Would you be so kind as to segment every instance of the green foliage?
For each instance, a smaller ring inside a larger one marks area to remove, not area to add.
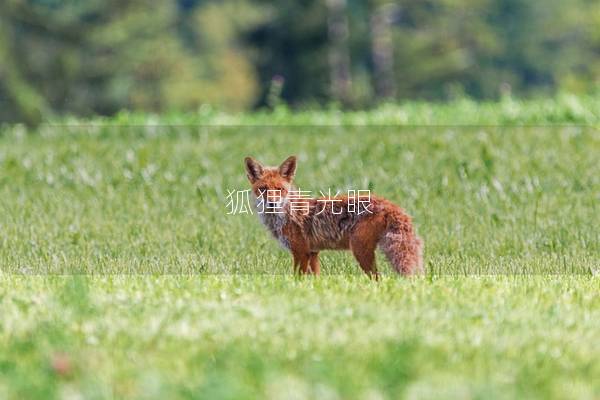
[[[283,99],[289,102],[296,103],[300,101],[319,101],[324,102],[330,98],[329,87],[329,76],[327,36],[327,9],[324,1],[312,0],[301,2],[290,0],[284,0],[279,2],[270,3],[266,11],[271,18],[265,19],[248,33],[248,41],[256,50],[253,60],[258,72],[263,91],[259,100],[262,105],[266,103],[269,90],[274,83],[273,79],[278,76],[285,80],[282,95]]]
[[[43,125],[33,134],[20,126],[3,127],[0,137],[0,398],[200,398],[223,399],[258,398],[541,398],[597,399],[600,351],[596,339],[600,326],[598,206],[600,187],[597,99],[566,97],[557,100],[476,104],[468,101],[442,105],[419,103],[383,107],[370,113],[312,112],[293,114],[282,108],[273,113],[226,115],[203,108],[202,114],[154,116],[124,113],[112,119],[66,119]],[[378,260],[382,281],[370,282],[347,253],[324,253],[321,278],[293,278],[289,256],[269,237],[254,215],[227,215],[226,190],[248,188],[241,159],[250,154],[272,165],[291,153],[299,155],[298,184],[306,190],[369,188],[399,203],[411,213],[426,244],[427,276],[407,280],[393,275],[383,259]]]
[[[74,1],[6,0],[0,3],[0,121],[21,121],[33,125],[53,115],[113,115],[123,110],[149,112],[194,111],[206,104],[229,111],[263,106],[274,107],[283,103],[298,107],[338,103],[347,108],[371,107],[385,101],[412,99],[450,100],[458,98],[495,99],[512,94],[519,97],[542,96],[561,91],[590,95],[598,91],[600,64],[600,7],[598,1],[588,0],[534,2],[526,0],[471,0],[379,1],[329,0],[292,1],[230,0],[224,1],[170,0]]]
[[[413,101],[398,103],[384,103],[370,110],[352,111],[344,111],[338,108],[294,110],[284,105],[277,106],[274,110],[263,109],[255,112],[227,113],[208,106],[201,107],[197,113],[168,113],[150,116],[146,113],[122,112],[113,118],[97,117],[86,120],[97,126],[132,125],[241,125],[245,126],[300,125],[368,125],[427,126],[518,126],[575,125],[592,126],[600,126],[600,96],[578,96],[564,93],[551,98],[531,100],[518,100],[506,95],[499,101],[475,101],[471,99],[462,98],[446,102],[435,103],[420,101]],[[77,125],[81,121],[76,118],[54,118],[49,124],[58,124]],[[16,131],[23,128],[15,126]]]
[[[328,113],[239,115],[228,118],[224,115],[147,117],[125,114],[114,120],[68,120],[40,127],[37,135],[23,134],[21,127],[7,128],[0,140],[0,226],[0,268],[7,272],[56,273],[266,272],[289,273],[288,255],[280,251],[252,215],[227,215],[227,191],[248,189],[241,160],[251,154],[268,163],[277,163],[292,152],[300,157],[298,185],[317,194],[319,190],[371,189],[401,204],[413,216],[425,240],[430,271],[442,274],[536,272],[587,273],[597,267],[599,215],[595,206],[600,184],[597,100],[568,97],[554,102],[482,104],[464,102],[435,106],[419,103],[365,113]],[[340,252],[325,256],[325,273],[359,272],[352,260]],[[515,109],[515,126],[497,125],[511,115]],[[407,126],[397,125],[399,117]]]
[[[538,2],[523,0],[397,1],[393,2],[377,1],[364,2],[348,0],[346,8],[350,33],[346,46],[350,57],[355,105],[364,106],[380,100],[373,91],[365,88],[379,78],[373,68],[373,35],[369,20],[377,12],[385,12],[390,25],[393,59],[388,67],[392,70],[396,99],[450,99],[466,95],[479,99],[497,98],[511,92],[519,96],[544,95],[560,89],[581,93],[589,93],[598,89],[599,78],[598,2],[583,0],[567,2],[557,0]],[[314,38],[327,35],[327,19],[314,17],[316,9],[326,2],[312,1],[289,6],[284,1],[268,21],[257,27],[251,40],[260,50],[258,62],[262,86],[268,87],[273,76],[280,75],[290,82],[284,89],[284,97],[293,103],[336,100],[330,90],[328,53],[331,45]],[[322,10],[317,16],[323,17],[328,11]],[[304,15],[308,19],[297,19],[296,15]]]
[[[599,350],[594,341],[600,328],[598,281],[585,277],[480,277],[401,280],[385,278],[377,284],[362,277],[339,276],[305,279],[277,276],[111,276],[82,279],[71,277],[31,277],[0,275],[0,392],[4,399],[37,398],[243,399],[262,398],[383,398],[485,398],[594,399],[600,391],[597,379]],[[79,292],[78,285],[87,287],[86,302],[92,311],[82,315],[76,302],[66,304],[63,298]]]
[[[0,119],[35,122],[35,118],[26,114],[28,108],[39,109],[37,98],[25,98],[26,89],[43,98],[55,113],[83,115],[112,114],[122,109],[137,109],[150,111],[193,110],[205,103],[214,103],[232,109],[247,108],[254,97],[255,87],[250,64],[235,45],[236,28],[227,18],[231,6],[211,4],[201,8],[196,8],[183,15],[176,2],[162,2],[130,0],[108,2],[91,0],[80,2],[53,2],[9,0],[1,5],[3,30],[0,34],[0,54],[4,55],[0,65],[6,72],[0,75],[0,99],[6,98],[7,106],[0,109]],[[188,20],[194,28],[187,46],[178,27]],[[194,46],[196,37],[205,37],[213,47],[199,49]],[[9,72],[18,70],[20,75]]]

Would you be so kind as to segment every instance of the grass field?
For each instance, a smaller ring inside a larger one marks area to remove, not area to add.
[[[597,99],[567,99],[525,103],[387,106],[369,113],[309,112],[295,114],[285,111],[269,114],[230,116],[205,110],[194,116],[156,116],[122,115],[112,119],[60,120],[31,132],[20,126],[3,127],[0,139],[0,398],[360,398],[600,398],[600,229],[600,118]],[[247,154],[274,165],[293,153],[299,157],[297,185],[311,191],[367,189],[396,201],[410,213],[425,244],[426,276],[412,279],[395,277],[383,258],[377,260],[384,279],[377,284],[365,278],[349,254],[331,252],[322,256],[322,278],[291,277],[291,259],[267,234],[254,215],[227,215],[227,191],[248,189],[242,161]]]

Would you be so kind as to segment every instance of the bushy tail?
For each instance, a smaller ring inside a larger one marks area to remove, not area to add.
[[[400,210],[391,210],[387,216],[388,221],[387,228],[378,244],[381,249],[395,270],[402,275],[407,275],[420,274],[424,272],[422,255],[423,251],[423,245],[422,240],[418,237],[414,231],[410,217],[405,214]]]

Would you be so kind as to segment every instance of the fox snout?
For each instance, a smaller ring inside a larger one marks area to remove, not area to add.
[[[277,194],[273,196],[270,196],[267,195],[265,201],[268,206],[273,207],[282,205],[285,201],[285,197],[281,194]]]
[[[269,196],[264,196],[262,199],[266,208],[274,209],[277,208],[281,208],[285,205],[286,201],[286,197],[276,196],[273,197]]]
[[[280,202],[274,201],[267,201],[266,204],[267,207],[270,208],[275,208],[280,206]]]

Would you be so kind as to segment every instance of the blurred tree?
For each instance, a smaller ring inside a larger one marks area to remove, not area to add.
[[[259,105],[274,106],[283,102],[296,106],[335,102],[346,107],[366,107],[383,100],[422,99],[442,100],[467,95],[478,99],[494,98],[507,93],[523,96],[562,90],[588,92],[600,89],[600,3],[596,0],[547,0],[541,3],[528,0],[282,0],[169,0],[158,2],[150,0],[3,0],[0,4],[0,120],[18,120],[34,124],[49,114],[111,114],[124,109],[162,112],[172,110],[192,111],[205,102],[233,110]]]
[[[600,2],[596,0],[583,0],[579,6],[569,8],[567,13],[562,15],[563,23],[570,25],[569,33],[564,38],[567,55],[561,57],[562,71],[556,77],[559,87],[567,91],[578,93],[589,91],[600,93]]]
[[[329,59],[331,94],[334,100],[338,101],[345,105],[352,104],[352,84],[349,48],[348,44],[349,36],[349,26],[347,14],[347,5],[346,0],[325,0],[328,7],[328,17],[327,21],[328,27],[329,51]]]
[[[429,99],[442,99],[458,95],[463,95],[465,91],[474,96],[479,95],[464,84],[479,80],[479,57],[484,57],[487,52],[493,52],[498,45],[497,38],[492,35],[489,27],[482,18],[489,3],[487,0],[424,0],[419,2],[402,1],[397,4],[399,15],[393,27],[394,65],[397,98],[415,97]]]
[[[152,111],[177,110],[193,110],[203,103],[213,103],[235,109],[247,108],[257,95],[252,66],[237,45],[237,27],[228,17],[235,5],[233,1],[222,5],[216,2],[189,2],[182,5],[176,2],[156,2],[149,0],[90,0],[82,1],[34,0],[6,0],[1,5],[0,58],[0,101],[4,106],[0,112],[2,120],[24,120],[33,123],[50,110],[60,114],[71,113],[80,115],[111,114],[126,108]],[[181,28],[187,18],[191,31],[187,33],[191,39],[187,43]],[[195,46],[196,41],[208,44]]]
[[[403,1],[396,2],[402,12],[394,31],[395,77],[399,98],[420,97],[430,99],[442,99],[464,94],[477,98],[498,98],[502,90],[524,95],[550,91],[562,86],[561,82],[568,76],[584,69],[588,70],[588,75],[585,79],[588,83],[600,74],[600,70],[593,72],[583,66],[599,58],[587,50],[589,40],[583,30],[592,28],[591,18],[580,13],[586,0],[570,2],[555,0],[536,2],[525,0],[426,0],[418,2]]]
[[[12,35],[6,30],[7,24],[5,19],[0,15],[0,45],[0,60],[4,60],[0,64],[0,94],[4,93],[4,96],[0,95],[0,120],[7,120],[12,113],[16,119],[20,119],[28,125],[35,125],[41,121],[43,113],[48,111],[48,107],[45,100],[20,72],[19,67],[12,57],[12,51],[10,39]]]
[[[375,91],[378,97],[384,99],[393,99],[396,95],[396,86],[394,72],[394,39],[392,29],[392,25],[399,16],[400,12],[400,5],[389,2],[384,2],[374,1],[373,8],[370,17],[370,30],[372,51]]]
[[[328,37],[327,22],[328,10],[324,0],[281,0],[276,3],[264,0],[256,0],[256,4],[263,7],[266,18],[248,31],[246,37],[248,45],[254,49],[252,60],[257,70],[261,89],[257,104],[265,105],[273,84],[283,83],[281,94],[283,100],[292,104],[315,101],[324,102],[330,99],[330,73],[328,61]]]

